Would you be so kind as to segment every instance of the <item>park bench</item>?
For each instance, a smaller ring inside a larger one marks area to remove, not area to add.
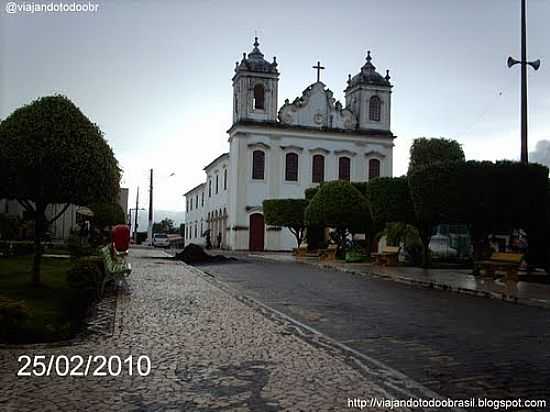
[[[117,255],[113,256],[113,252],[112,245],[108,245],[100,249],[104,264],[105,274],[101,290],[102,295],[105,287],[105,285],[110,281],[114,281],[116,285],[123,284],[127,289],[128,285],[126,279],[131,272],[131,264],[126,262],[122,257]]]
[[[376,265],[387,266],[398,266],[398,260],[400,249],[400,247],[396,246],[385,246],[380,253],[374,254],[376,261]]]
[[[321,261],[326,260],[336,260],[337,245],[329,245],[327,249],[324,249],[320,250],[320,255],[319,257]]]
[[[503,271],[506,275],[506,279],[517,279],[517,272],[524,258],[524,255],[520,253],[498,252],[494,252],[488,260],[481,261],[477,262],[477,269],[485,271],[486,276],[495,277],[497,271]]]

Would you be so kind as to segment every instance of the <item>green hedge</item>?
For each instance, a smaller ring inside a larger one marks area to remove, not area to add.
[[[455,162],[439,163],[413,170],[409,175],[409,184],[411,197],[421,233],[424,238],[434,225],[445,223],[470,225],[473,241],[483,239],[487,234],[514,228],[524,228],[531,240],[530,249],[540,251],[540,242],[548,231],[548,168],[537,164],[525,164],[517,162],[503,161],[494,163],[473,161],[463,162]]]
[[[366,190],[367,197],[369,201],[375,226],[377,230],[381,230],[385,227],[387,223],[398,223],[415,224],[416,220],[407,177],[404,176],[395,178],[389,177],[381,177],[370,180],[367,185]]]

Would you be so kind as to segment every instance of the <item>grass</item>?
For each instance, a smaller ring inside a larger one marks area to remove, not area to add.
[[[0,336],[0,340],[18,343],[45,342],[65,339],[73,337],[79,323],[79,304],[79,291],[69,287],[66,282],[66,273],[71,265],[70,259],[55,259],[43,258],[41,268],[41,286],[35,288],[31,284],[31,278],[32,256],[21,256],[23,257],[0,258],[0,295],[22,302],[29,308],[30,315],[28,320],[12,333],[4,337]]]

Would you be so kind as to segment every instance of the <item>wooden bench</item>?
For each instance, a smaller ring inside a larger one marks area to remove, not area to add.
[[[520,253],[514,253],[494,252],[488,260],[476,262],[477,269],[485,271],[486,276],[496,277],[496,271],[504,271],[507,279],[518,279],[518,270],[524,258],[524,255]]]
[[[336,260],[337,245],[329,245],[327,249],[322,249],[319,257],[321,261],[328,260]]]
[[[380,253],[374,254],[376,261],[376,265],[387,266],[398,266],[398,260],[400,249],[400,247],[396,246],[385,246]]]
[[[105,272],[105,276],[101,288],[101,295],[103,293],[105,286],[109,281],[114,281],[116,284],[123,283],[127,289],[128,285],[126,279],[131,272],[131,264],[127,262],[121,256],[113,256],[112,249],[112,245],[108,245],[100,249],[104,264]]]

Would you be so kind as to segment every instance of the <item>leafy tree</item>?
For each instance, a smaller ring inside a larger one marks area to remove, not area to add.
[[[97,202],[112,202],[118,197],[120,177],[120,170],[111,148],[106,142],[100,129],[94,124],[65,96],[55,95],[40,98],[16,110],[0,123],[0,180],[3,186],[4,196],[10,199],[17,199],[34,221],[34,234],[35,252],[33,261],[32,282],[37,286],[40,282],[41,241],[49,226],[64,213],[70,204],[85,205]],[[46,219],[46,208],[52,204],[65,204],[58,214],[50,219]]]
[[[171,234],[176,232],[173,219],[165,218],[159,223],[157,222],[153,224],[153,232],[156,233],[164,233]]]
[[[429,138],[422,137],[414,140],[410,150],[409,173],[418,167],[429,166],[439,162],[458,161],[465,161],[465,156],[461,146],[456,140],[441,138]]]
[[[297,245],[299,248],[304,238],[305,228],[304,216],[308,201],[304,199],[272,199],[263,201],[263,206],[264,216],[267,224],[277,226],[287,227],[292,234],[296,237]]]
[[[118,203],[112,202],[103,202],[99,203],[94,203],[90,208],[94,213],[92,220],[93,224],[98,228],[102,230],[108,227],[126,223],[126,216],[122,208]]]
[[[367,233],[372,225],[372,221],[370,209],[366,197],[349,182],[341,181],[331,181],[323,184],[315,195],[311,200],[305,211],[305,220],[307,225],[320,225],[334,228],[337,234],[339,251],[345,250],[345,240],[349,234],[358,233]]]

